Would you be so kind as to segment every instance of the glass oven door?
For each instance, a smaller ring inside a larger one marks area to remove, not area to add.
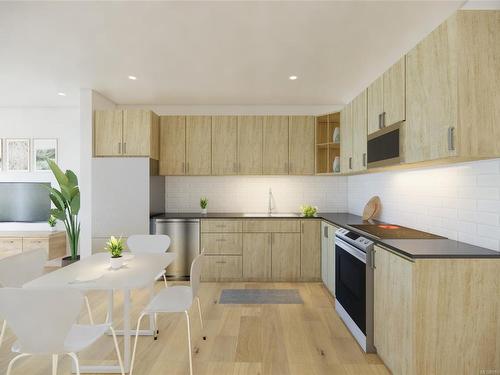
[[[335,294],[336,298],[362,332],[366,335],[366,254],[350,245],[338,238],[335,238]]]

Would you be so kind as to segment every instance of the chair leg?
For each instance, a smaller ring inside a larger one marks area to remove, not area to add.
[[[9,362],[7,370],[6,375],[10,375],[13,366],[15,362],[19,359],[30,355],[23,352],[15,357]]]
[[[164,283],[166,288],[168,288],[168,286],[166,276],[164,272],[163,277]]]
[[[94,325],[94,322],[92,313],[88,297],[86,296],[84,296],[86,307],[88,312],[89,320],[91,325]]]
[[[52,357],[52,375],[57,375],[58,363],[58,356],[57,354],[53,354]]]
[[[154,340],[157,340],[159,332],[157,321],[157,313],[154,313]]]
[[[198,307],[199,315],[201,326],[202,330],[204,328],[202,316],[201,306],[199,297],[197,296],[196,298]]]
[[[6,320],[4,320],[2,326],[2,328],[0,332],[0,347],[2,346],[3,340],[5,334],[6,328],[7,323]]]
[[[80,375],[79,363],[77,355],[74,353],[72,352],[67,354],[73,359],[75,366],[76,371],[76,375]]]
[[[190,320],[188,311],[186,310],[185,312],[187,324],[188,341],[189,349],[189,359],[190,371],[190,375],[193,375],[192,353],[191,341],[190,324]]]
[[[130,366],[130,370],[129,375],[131,375],[133,374],[133,370],[135,358],[136,351],[138,340],[139,334],[140,324],[143,318],[143,317],[147,314],[143,313],[139,316],[137,323],[136,332],[134,343],[134,347],[132,352],[132,356]]]
[[[121,372],[122,375],[126,374],[124,372],[123,362],[121,356],[121,354],[117,339],[116,334],[114,328],[110,326],[110,330],[112,334],[115,347]]]

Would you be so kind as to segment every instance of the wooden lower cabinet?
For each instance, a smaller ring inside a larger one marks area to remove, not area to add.
[[[243,233],[243,279],[248,280],[270,280],[272,275],[271,272],[272,255],[271,248],[271,241],[272,233]]]
[[[380,357],[393,374],[417,375],[460,374],[480,374],[484,369],[500,369],[500,352],[497,347],[500,340],[499,320],[500,312],[500,278],[500,259],[419,259],[411,261],[377,245],[375,258],[374,333],[375,346]]]
[[[300,279],[301,266],[300,247],[300,233],[272,233],[272,279],[276,281],[291,281]]]
[[[301,223],[301,228],[300,249],[301,253],[300,257],[301,275],[301,279],[305,281],[317,281],[321,280],[321,239],[320,235],[321,229],[321,220],[303,220]]]
[[[203,265],[202,280],[205,281],[225,281],[240,280],[242,277],[242,256],[215,256],[211,255],[206,257]]]
[[[39,232],[27,231],[25,232],[8,232],[0,233],[0,259],[6,257],[22,253],[26,251],[41,250],[45,251],[47,255],[47,259],[51,260],[56,258],[60,258],[66,255],[66,233],[61,231],[55,232]]]
[[[242,233],[204,233],[201,238],[201,246],[207,256],[213,254],[218,255],[242,255]]]

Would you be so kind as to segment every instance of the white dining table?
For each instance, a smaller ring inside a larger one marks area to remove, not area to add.
[[[86,291],[95,290],[108,291],[110,297],[108,301],[108,321],[112,323],[113,295],[114,291],[122,291],[124,296],[123,309],[123,330],[117,330],[117,334],[122,334],[124,338],[123,359],[125,372],[130,372],[131,350],[131,335],[136,333],[131,329],[130,318],[131,290],[149,287],[151,291],[150,298],[153,294],[154,284],[158,275],[175,260],[176,255],[172,253],[156,254],[124,254],[125,262],[122,268],[116,270],[110,269],[109,253],[97,253],[65,267],[46,274],[25,284],[24,288],[43,288],[68,287]],[[84,373],[121,373],[119,365],[100,364],[81,366],[80,371]],[[150,316],[150,330],[141,330],[141,334],[153,335],[153,320]]]

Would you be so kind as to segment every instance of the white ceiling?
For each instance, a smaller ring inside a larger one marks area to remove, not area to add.
[[[375,1],[307,2],[108,2],[87,3],[68,2],[0,3],[0,106],[50,106],[79,105],[79,87],[95,89],[119,104],[163,104],[318,105],[341,104],[347,102],[440,23],[462,5],[464,1]],[[287,80],[291,74],[300,77],[295,81]],[[127,80],[128,75],[138,76],[136,81]],[[58,91],[67,93],[66,97],[57,96]]]

